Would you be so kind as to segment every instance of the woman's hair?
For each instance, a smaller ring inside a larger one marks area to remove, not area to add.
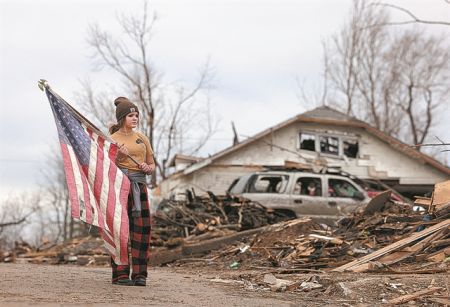
[[[121,127],[123,127],[125,121],[125,117],[124,117],[119,120],[118,121],[117,123],[112,125],[109,129],[109,133],[112,134],[113,134],[118,131]]]

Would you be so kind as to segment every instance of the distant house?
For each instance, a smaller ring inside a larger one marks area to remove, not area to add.
[[[364,179],[374,178],[410,196],[422,194],[432,190],[434,183],[450,179],[450,169],[428,155],[418,152],[407,145],[362,121],[325,106],[298,115],[263,131],[210,157],[202,159],[177,155],[173,160],[172,164],[177,170],[160,184],[162,196],[168,196],[192,187],[199,193],[210,191],[222,195],[234,179],[246,173],[268,167],[283,166],[288,161],[311,165],[318,168],[323,166],[337,168]]]

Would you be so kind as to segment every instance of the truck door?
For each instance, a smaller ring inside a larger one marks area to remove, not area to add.
[[[365,202],[366,196],[364,190],[358,188],[356,184],[346,178],[335,177],[331,176],[327,176],[327,191],[330,204],[331,203],[335,206],[340,215],[345,215],[350,213],[360,206]],[[363,196],[364,199],[358,198],[358,194]]]
[[[329,204],[327,199],[325,196],[324,184],[320,175],[315,176],[310,174],[306,175],[299,174],[295,180],[291,195],[291,207],[295,208],[294,210],[298,216],[310,216],[318,220],[324,218],[326,219],[337,214],[338,212],[335,206]]]

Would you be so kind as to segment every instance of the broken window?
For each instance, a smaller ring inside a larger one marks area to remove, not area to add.
[[[338,197],[353,198],[358,189],[349,182],[344,180],[338,179],[329,179],[328,183],[329,189],[329,195],[332,197]]]
[[[252,181],[249,188],[249,193],[284,193],[288,180],[288,175],[257,175]]]
[[[359,145],[357,140],[349,139],[344,139],[343,142],[343,151],[345,156],[352,158],[357,158],[358,155]]]
[[[312,151],[315,151],[315,135],[311,134],[301,133],[300,136],[300,149]]]
[[[337,137],[325,136],[320,136],[320,152],[322,153],[335,155],[339,155],[339,140]]]
[[[301,177],[303,178],[299,178],[295,184],[293,194],[299,195],[318,196],[322,196],[322,187],[321,180],[320,178],[308,177]]]

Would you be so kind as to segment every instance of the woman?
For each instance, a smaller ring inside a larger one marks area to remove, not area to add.
[[[112,139],[116,142],[119,147],[119,151],[116,162],[119,168],[129,177],[131,184],[130,193],[128,196],[128,209],[131,249],[131,270],[132,272],[130,280],[130,265],[117,265],[111,258],[112,274],[112,284],[127,285],[146,286],[147,270],[147,265],[149,256],[150,234],[150,212],[146,186],[145,175],[151,173],[155,167],[152,148],[147,137],[141,133],[133,130],[138,126],[139,120],[139,112],[137,106],[124,97],[118,97],[114,102],[116,109],[116,114],[117,124],[113,125],[109,130]]]

